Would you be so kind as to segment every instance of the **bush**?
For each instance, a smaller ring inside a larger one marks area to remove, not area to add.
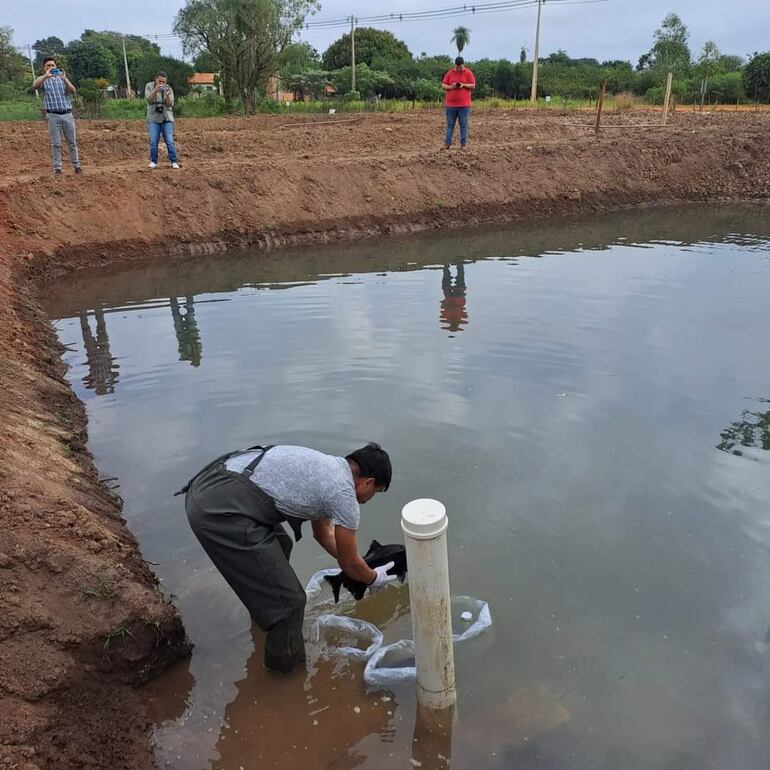
[[[617,94],[614,98],[614,105],[616,110],[631,110],[637,103],[637,98],[631,93],[627,92],[623,92]]]
[[[347,102],[361,102],[361,93],[357,90],[353,91],[351,90],[346,93],[343,98]]]
[[[438,82],[419,77],[413,84],[414,94],[414,98],[423,101],[437,102],[443,100],[443,90]]]
[[[85,115],[89,117],[101,117],[102,107],[105,101],[104,86],[102,79],[86,78],[81,80],[78,92],[78,96],[82,104]]]

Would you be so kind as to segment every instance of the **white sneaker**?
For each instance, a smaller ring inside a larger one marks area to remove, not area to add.
[[[157,163],[153,162],[150,162],[148,167],[151,169],[153,169],[157,168]]]
[[[174,169],[179,169],[180,167],[180,165],[176,162],[175,162],[171,164],[171,167]]]

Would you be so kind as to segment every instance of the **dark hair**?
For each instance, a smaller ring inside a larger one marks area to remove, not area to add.
[[[56,60],[55,57],[51,56],[47,56],[43,59],[42,63],[44,67],[47,62],[52,61],[56,64]]]
[[[158,72],[157,72],[155,77],[162,77],[167,78],[167,75],[165,71],[160,71]]]
[[[455,65],[458,66],[464,64],[464,60],[463,57],[459,56],[455,58]]]
[[[365,446],[347,455],[345,459],[356,464],[360,471],[361,476],[365,478],[374,478],[377,485],[387,490],[390,484],[392,475],[391,463],[388,453],[376,443],[370,442]]]

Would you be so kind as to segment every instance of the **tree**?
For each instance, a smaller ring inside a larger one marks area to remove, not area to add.
[[[136,80],[136,90],[139,96],[143,96],[145,87],[148,82],[154,81],[157,72],[165,72],[169,83],[172,87],[176,98],[184,96],[191,90],[188,81],[195,70],[190,64],[172,57],[155,56],[142,58],[131,78]]]
[[[67,54],[68,76],[77,86],[83,79],[105,79],[111,83],[115,82],[117,67],[117,62],[115,57],[109,49],[100,42],[90,42],[74,41],[67,46]]]
[[[278,68],[280,54],[291,41],[293,35],[302,25],[307,15],[318,8],[316,0],[189,0],[177,15],[174,30],[182,39],[185,54],[197,54],[204,50],[214,55],[221,64],[220,72],[226,97],[230,99],[237,94],[242,98],[247,115],[256,112],[257,95],[263,95],[269,78]]]
[[[32,47],[36,54],[34,59],[36,71],[42,71],[43,59],[48,56],[59,57],[66,52],[66,48],[64,42],[59,38],[55,36],[51,36],[46,38],[35,41]]]
[[[407,59],[411,59],[412,55],[405,43],[397,39],[391,32],[364,27],[355,30],[356,64],[362,63],[372,67],[376,58],[377,62]],[[337,70],[351,65],[351,47],[350,34],[346,33],[325,51],[322,58],[322,66],[328,70]]]
[[[770,100],[770,52],[760,54],[756,52],[743,70],[743,80],[745,89],[747,96],[758,101],[766,101]]]
[[[318,70],[320,66],[320,57],[317,50],[309,44],[305,42],[295,42],[287,45],[282,52],[279,58],[279,65],[282,76],[289,76],[298,74],[308,70]]]
[[[715,42],[708,40],[704,45],[698,58],[697,73],[701,78],[709,78],[720,71],[720,62],[722,55]]]
[[[649,67],[673,72],[679,75],[688,75],[691,63],[691,54],[687,43],[689,36],[689,30],[676,13],[670,13],[664,19],[660,27],[654,34],[654,43],[649,53],[640,58],[639,69],[644,69]]]
[[[371,69],[367,64],[361,64],[356,66],[356,88],[362,98],[369,98],[379,94],[386,96],[392,95],[395,83],[392,77],[386,72]],[[339,94],[348,90],[351,82],[351,67],[345,67],[331,73],[332,83]]]
[[[470,41],[470,31],[467,27],[459,26],[453,30],[451,41],[457,48],[459,53],[461,53],[465,47]]]
[[[4,25],[0,30],[0,98],[9,98],[29,87],[32,78],[27,61],[12,44],[13,28]]]
[[[196,72],[203,73],[214,73],[219,72],[220,68],[219,60],[207,50],[202,50],[195,58],[193,62],[193,66]]]

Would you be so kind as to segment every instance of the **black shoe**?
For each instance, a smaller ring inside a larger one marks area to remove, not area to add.
[[[55,175],[58,176],[62,176],[63,172],[61,171],[63,170],[58,168],[54,170]]]
[[[74,168],[74,173],[77,174],[82,174],[82,168],[79,166],[78,166]]]

